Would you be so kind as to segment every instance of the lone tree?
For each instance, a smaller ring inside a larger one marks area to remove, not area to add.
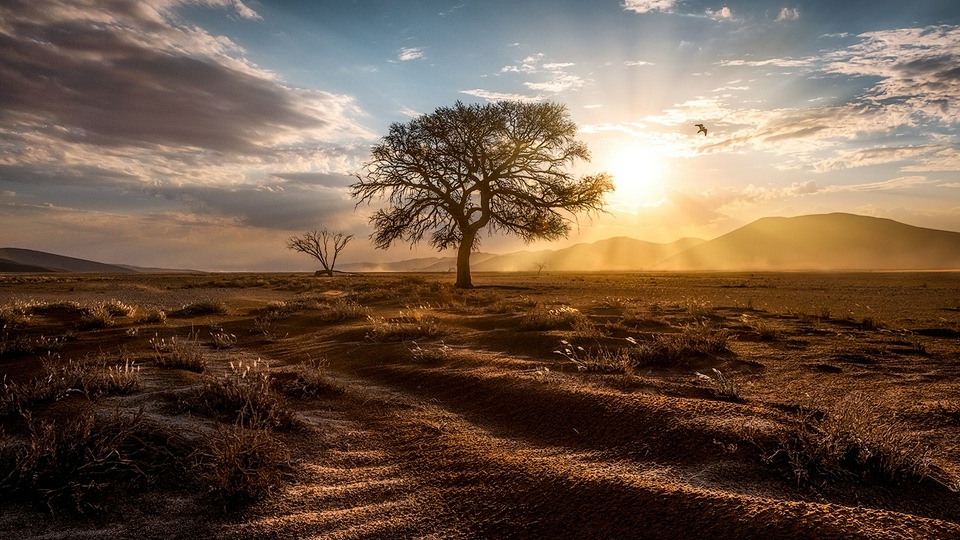
[[[510,101],[478,105],[456,104],[419,117],[405,124],[395,123],[374,149],[365,171],[351,187],[353,197],[369,203],[375,196],[388,199],[389,208],[378,210],[370,220],[375,229],[372,238],[377,248],[385,249],[401,238],[415,244],[429,234],[429,244],[439,249],[458,247],[456,287],[471,288],[470,254],[479,247],[479,232],[484,229],[514,234],[528,242],[538,239],[556,240],[567,236],[571,226],[570,213],[603,211],[604,194],[614,189],[610,176],[605,173],[575,178],[565,169],[579,159],[590,161],[587,146],[574,138],[578,130],[563,104]]]
[[[319,261],[328,276],[332,276],[337,257],[344,248],[352,239],[354,235],[346,235],[342,232],[331,233],[325,228],[319,231],[306,232],[302,237],[294,236],[287,241],[287,248],[296,251],[311,255]]]

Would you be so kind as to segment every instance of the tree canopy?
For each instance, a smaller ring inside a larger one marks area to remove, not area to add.
[[[359,203],[378,197],[387,200],[388,208],[378,210],[371,218],[374,245],[384,250],[400,239],[416,244],[427,237],[430,244],[439,249],[458,247],[456,286],[472,287],[469,262],[471,252],[479,246],[481,230],[514,234],[528,242],[538,239],[556,240],[568,235],[572,216],[578,212],[594,212],[603,210],[605,193],[614,190],[610,175],[604,173],[576,178],[566,169],[578,160],[590,161],[587,146],[576,139],[577,126],[569,117],[565,106],[554,102],[506,102],[466,105],[460,102],[404,123],[395,123],[372,151],[372,157],[350,190]]]

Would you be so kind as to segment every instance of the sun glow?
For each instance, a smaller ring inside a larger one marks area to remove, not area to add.
[[[656,207],[664,202],[664,178],[667,167],[663,158],[653,151],[638,145],[629,145],[621,148],[613,153],[606,166],[607,170],[613,175],[616,190],[610,197],[610,205],[614,211],[637,213],[643,208]]]

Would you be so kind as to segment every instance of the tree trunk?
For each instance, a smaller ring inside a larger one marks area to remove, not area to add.
[[[459,288],[473,288],[470,271],[470,257],[471,255],[476,233],[469,233],[465,232],[458,250],[457,263],[457,278],[455,286]]]

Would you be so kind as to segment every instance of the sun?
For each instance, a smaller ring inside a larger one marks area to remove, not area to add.
[[[645,208],[658,206],[664,201],[664,177],[668,166],[663,158],[654,151],[637,144],[623,146],[613,151],[605,167],[613,176],[615,190],[610,197],[610,206],[615,210],[623,212],[636,213]]]

